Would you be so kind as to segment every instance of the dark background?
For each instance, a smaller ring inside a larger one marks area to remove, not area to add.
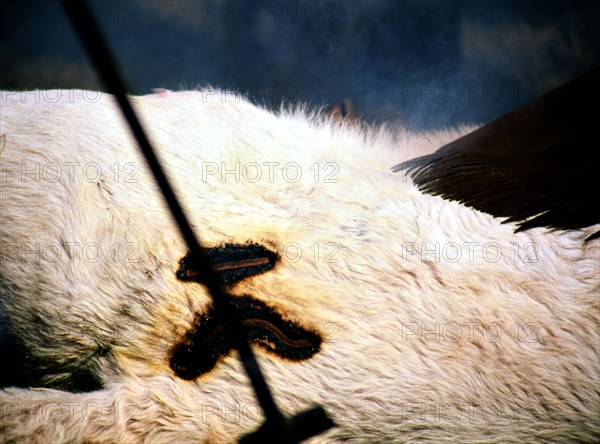
[[[181,89],[209,84],[246,93],[256,102],[276,108],[283,102],[307,102],[313,106],[331,105],[352,98],[361,116],[375,122],[393,121],[421,130],[488,121],[600,64],[600,2],[594,1],[365,1],[211,1],[160,1],[93,2],[93,8],[114,49],[134,94],[146,94],[154,88]],[[86,88],[102,89],[59,3],[50,1],[3,1],[0,5],[0,89]]]

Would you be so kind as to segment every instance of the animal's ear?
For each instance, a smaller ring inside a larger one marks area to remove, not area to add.
[[[205,252],[213,267],[214,271],[223,284],[231,284],[248,277],[270,270],[274,267],[278,257],[277,254],[260,245],[249,243],[247,244],[225,244],[221,246],[213,248],[206,248]],[[176,275],[180,280],[202,282],[203,278],[202,271],[194,268],[192,260],[187,256],[180,260],[179,264],[179,268]]]
[[[335,104],[328,109],[328,115],[338,122],[359,123],[359,114],[356,106],[353,100],[349,98],[345,98],[342,102]]]
[[[600,117],[597,107],[600,102],[600,68],[554,90],[426,156],[414,159],[394,167],[393,171],[406,170],[420,190],[465,204],[498,217],[505,217],[507,222],[519,222],[518,231],[541,226],[557,229],[577,229],[600,223],[600,209],[598,205],[598,164]],[[600,231],[590,236],[588,240],[600,236]]]

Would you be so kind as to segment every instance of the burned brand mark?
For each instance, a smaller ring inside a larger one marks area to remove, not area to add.
[[[238,296],[227,294],[225,302],[237,313],[246,340],[282,358],[297,361],[308,359],[319,351],[322,340],[317,333],[305,329],[296,323],[285,319],[276,309],[249,295]],[[190,380],[212,370],[221,358],[229,354],[235,347],[234,338],[226,327],[224,319],[217,309],[210,307],[207,311],[197,316],[194,326],[173,349],[169,365],[177,375],[183,379]],[[222,247],[207,249],[207,254],[219,279],[224,284],[229,285],[247,277],[272,269],[278,256],[261,245],[253,244],[238,245],[234,244],[227,244]],[[177,276],[180,280],[202,282],[202,272],[194,268],[188,256],[181,260]]]

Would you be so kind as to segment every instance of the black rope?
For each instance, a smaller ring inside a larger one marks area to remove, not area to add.
[[[296,443],[293,426],[278,409],[253,352],[244,336],[238,314],[225,302],[224,293],[206,256],[183,211],[147,137],[128,99],[124,83],[117,70],[113,58],[97,24],[85,2],[77,0],[63,0],[64,5],[87,50],[88,54],[109,92],[114,95],[140,147],[166,201],[195,262],[198,269],[205,270],[204,283],[213,299],[215,306],[222,314],[232,334],[242,362],[265,416],[269,431],[269,436],[275,437],[278,443]]]

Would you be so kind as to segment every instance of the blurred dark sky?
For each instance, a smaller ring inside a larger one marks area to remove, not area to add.
[[[406,1],[360,0],[338,1],[208,1],[157,1],[93,2],[93,8],[110,40],[133,93],[144,94],[155,88],[182,89],[209,84],[246,93],[255,101],[275,108],[283,101],[304,101],[316,106],[333,104],[351,97],[362,117],[379,122],[398,121],[417,129],[446,127],[468,122],[483,123],[595,67],[600,66],[600,1]],[[102,89],[59,3],[50,1],[3,1],[0,5],[0,89],[77,88]]]

